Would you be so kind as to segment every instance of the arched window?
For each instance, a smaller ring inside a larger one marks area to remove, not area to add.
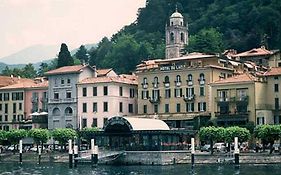
[[[55,116],[60,116],[60,109],[58,108],[54,108],[52,113],[54,117]]]
[[[180,22],[180,25],[183,26],[183,22]]]
[[[192,81],[192,75],[190,73],[188,76],[188,81]]]
[[[147,84],[147,78],[145,76],[143,79],[143,84]]]
[[[169,76],[165,76],[164,81],[165,83],[169,83]]]
[[[181,77],[182,76],[178,75],[176,77],[176,82],[181,82]]]
[[[202,72],[199,77],[200,82],[201,81],[204,81],[205,79],[204,74]]]
[[[73,111],[71,107],[67,107],[65,110],[65,115],[68,116],[72,116],[73,115]]]
[[[170,34],[170,42],[173,43],[174,43],[174,33],[172,31]]]
[[[159,77],[154,77],[153,84],[154,88],[158,88],[158,83],[159,85],[158,78]]]
[[[181,33],[181,42],[185,42],[185,38],[184,33]]]

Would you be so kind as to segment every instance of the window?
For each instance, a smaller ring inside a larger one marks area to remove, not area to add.
[[[181,77],[182,76],[178,75],[176,77],[176,83],[180,83],[181,81]]]
[[[4,94],[0,93],[0,101],[3,101],[3,95]]]
[[[9,101],[9,93],[4,93],[4,101]]]
[[[147,105],[143,105],[143,113],[146,114],[147,112]]]
[[[13,113],[16,113],[16,107],[17,107],[15,102],[14,104],[13,102]]]
[[[8,121],[8,115],[5,115],[5,121]]]
[[[60,109],[58,108],[54,108],[53,111],[53,115],[56,116],[60,116]]]
[[[108,102],[103,102],[103,110],[104,112],[108,112]]]
[[[134,98],[135,96],[135,89],[131,88],[130,89],[130,98]]]
[[[83,103],[82,106],[83,110],[82,108],[83,113],[86,113],[87,111],[87,103]]]
[[[158,104],[154,105],[154,113],[158,113],[158,105],[156,105]]]
[[[173,43],[174,43],[174,33],[172,31],[170,34],[170,42]]]
[[[119,112],[123,112],[123,103],[121,102],[119,102]]]
[[[72,116],[73,115],[73,111],[71,107],[67,107],[65,110],[65,115],[68,116]]]
[[[54,92],[54,99],[59,99],[59,93],[58,92]]]
[[[93,127],[97,127],[97,118],[93,118],[92,128]]]
[[[257,125],[264,125],[265,123],[265,118],[263,117],[257,117]]]
[[[13,121],[16,121],[16,115],[13,115]]]
[[[107,96],[108,94],[108,87],[106,86],[103,87],[103,92],[104,96]]]
[[[194,103],[186,103],[186,111],[189,112],[194,112]]]
[[[277,80],[278,80],[278,76],[274,76],[274,79]]]
[[[2,104],[0,104],[0,111],[2,111]]]
[[[189,97],[193,96],[194,94],[194,88],[186,88],[186,96]]]
[[[85,87],[82,88],[82,93],[83,97],[86,97],[87,95],[87,88]]]
[[[22,103],[19,103],[19,110],[22,110]]]
[[[134,112],[133,108],[133,104],[128,104],[128,111],[129,113],[133,113]]]
[[[154,77],[154,79],[153,83],[152,83],[154,88],[158,88],[158,83],[159,85],[158,78],[159,77]]]
[[[119,89],[119,96],[123,96],[123,87],[120,86]]]
[[[184,33],[181,33],[181,42],[184,42],[185,40],[185,38]]]
[[[205,94],[204,87],[200,87],[199,92],[200,96],[204,96]]]
[[[5,104],[5,111],[3,112],[8,113],[8,104]]]
[[[69,79],[67,79],[67,84],[70,84],[71,82],[71,80]]]
[[[169,80],[169,76],[165,76],[164,81],[164,83],[169,83],[170,81]]]
[[[204,85],[205,83],[205,77],[203,73],[202,72],[199,76],[199,83],[200,85]]]
[[[174,89],[174,93],[175,97],[179,98],[182,97],[182,89],[180,88],[176,88],[178,89]]]
[[[201,112],[206,111],[206,102],[199,102],[198,105],[198,112]]]
[[[188,82],[193,81],[192,76],[190,73],[188,76],[188,81],[190,81]]]
[[[165,113],[169,113],[169,104],[165,104]]]
[[[178,104],[176,104],[176,111],[177,113],[181,112],[181,106],[178,102]]]
[[[2,122],[3,118],[2,119],[2,115],[0,115],[0,122]]]
[[[93,96],[97,96],[97,87],[93,87]]]
[[[82,128],[86,128],[87,126],[87,120],[88,119],[84,118],[82,120]]]
[[[277,109],[281,108],[279,106],[279,98],[275,98],[275,109],[279,110]]]
[[[171,89],[165,89],[165,98],[170,98],[171,96]]]
[[[280,121],[281,117],[281,116],[275,115],[274,118],[274,124],[280,124],[281,120]],[[0,121],[1,121],[1,120],[0,119]]]
[[[160,90],[152,90],[152,99],[156,99],[156,100],[160,98]]]
[[[107,123],[108,119],[109,118],[104,118],[103,121],[104,125]]]
[[[142,99],[148,99],[149,95],[149,91],[145,90],[146,91],[142,91]]]
[[[71,92],[66,92],[66,98],[71,98]]]
[[[279,84],[274,84],[274,92],[279,92]]]
[[[64,85],[64,79],[61,79],[61,84]]]
[[[93,112],[97,112],[98,110],[97,102],[94,102],[93,105]]]
[[[147,79],[145,76],[143,79],[142,86],[145,90],[148,86]]]

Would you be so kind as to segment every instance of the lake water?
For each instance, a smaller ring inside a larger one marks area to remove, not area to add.
[[[0,175],[46,175],[65,175],[67,174],[72,175],[186,175],[249,175],[281,175],[281,165],[276,164],[266,165],[241,165],[239,169],[235,169],[233,165],[195,165],[193,172],[190,165],[184,165],[162,166],[106,166],[100,165],[93,168],[88,165],[78,165],[78,168],[69,169],[67,164],[63,164],[59,163],[53,164],[44,163],[39,165],[32,163],[24,163],[20,165],[16,163],[6,163],[0,162]]]

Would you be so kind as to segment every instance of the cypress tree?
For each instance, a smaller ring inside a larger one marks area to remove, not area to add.
[[[72,58],[67,46],[64,42],[63,44],[62,42],[60,50],[58,57],[58,61],[57,68],[59,68],[65,66],[70,66],[74,65],[74,61],[73,58]]]

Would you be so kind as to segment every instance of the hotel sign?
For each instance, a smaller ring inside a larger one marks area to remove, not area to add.
[[[186,66],[184,65],[166,65],[168,66],[164,66],[160,67],[160,71],[167,71],[176,70],[180,70],[184,68]]]

